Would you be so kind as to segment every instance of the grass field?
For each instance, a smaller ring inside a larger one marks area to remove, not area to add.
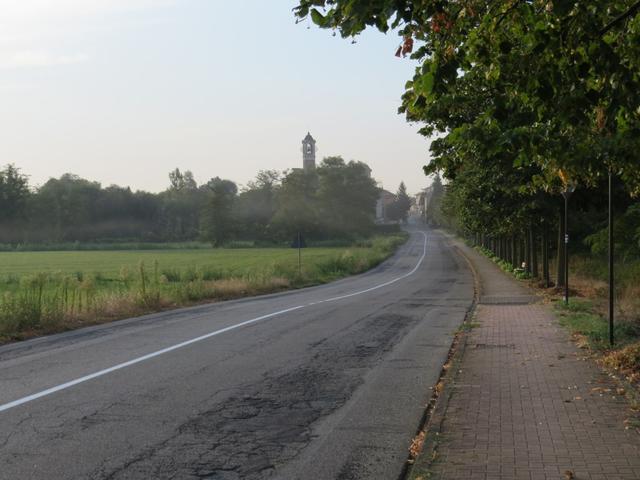
[[[157,262],[161,271],[216,271],[224,272],[225,276],[241,276],[247,273],[271,268],[275,266],[298,267],[298,253],[296,249],[280,248],[248,248],[246,249],[146,250],[122,251],[76,251],[54,252],[0,252],[0,279],[10,279],[40,273],[52,273],[94,275],[107,279],[118,280],[123,270],[136,272],[141,261],[151,268]],[[315,265],[341,255],[347,250],[355,256],[368,255],[370,247],[352,247],[350,248],[308,248],[302,250],[302,259],[305,266]]]
[[[302,269],[298,268],[298,250],[288,248],[196,249],[24,252],[0,252],[0,343],[23,338],[205,301],[220,300],[272,292],[322,283],[370,269],[388,257],[406,239],[406,235],[392,235],[370,239],[350,247],[308,248],[302,250]]]

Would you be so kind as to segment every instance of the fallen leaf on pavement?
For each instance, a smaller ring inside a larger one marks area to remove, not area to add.
[[[411,445],[409,449],[411,459],[415,459],[420,452],[424,443],[425,437],[426,436],[424,431],[421,431],[412,441]]]

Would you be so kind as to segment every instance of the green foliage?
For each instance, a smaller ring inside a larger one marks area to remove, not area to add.
[[[11,165],[0,171],[0,251],[31,250],[152,249],[165,242],[175,245],[189,244],[197,248],[203,246],[194,240],[201,239],[217,247],[230,242],[239,247],[287,244],[300,230],[308,241],[340,238],[349,239],[371,233],[377,193],[369,168],[362,162],[345,162],[339,157],[326,158],[316,171],[307,172],[297,168],[286,174],[271,170],[260,171],[240,192],[233,182],[216,177],[199,186],[190,171],[182,171],[177,168],[169,173],[169,188],[158,194],[136,192],[114,185],[106,187],[71,174],[47,181],[43,186],[30,192],[26,177]]]
[[[592,303],[588,301],[577,299],[571,299],[567,306],[563,301],[558,301],[555,305],[561,324],[567,326],[575,333],[585,336],[592,348],[599,350],[603,350],[609,348],[609,338],[608,321],[596,313],[595,309]],[[636,340],[640,334],[640,330],[637,323],[633,323],[626,321],[618,321],[614,326],[614,335],[618,344],[625,344]]]
[[[319,215],[319,224],[328,237],[344,234],[359,235],[367,234],[372,230],[378,190],[374,180],[370,176],[370,171],[367,165],[361,162],[352,161],[346,162],[340,157],[327,157],[322,161],[317,170],[318,180],[317,198]]]
[[[55,328],[66,314],[73,316],[94,311],[98,299],[96,293],[94,280],[90,277],[80,281],[73,276],[57,274],[38,273],[21,277],[18,284],[0,293],[0,334],[36,329],[44,329]]]
[[[576,308],[575,304],[579,301],[570,302],[569,307],[564,306],[564,302],[560,301],[556,306],[559,313],[561,324],[567,326],[574,332],[586,336],[592,344],[603,348],[608,340],[608,326],[606,320],[593,313],[587,304]]]
[[[411,199],[407,193],[405,182],[401,182],[396,193],[396,199],[388,208],[388,216],[390,220],[406,222],[409,210],[411,206]]]
[[[427,207],[426,215],[429,222],[438,226],[444,226],[448,224],[448,220],[443,209],[443,202],[445,194],[445,189],[440,177],[440,175],[436,174],[432,183],[432,192]],[[449,215],[450,219],[455,216]]]
[[[531,278],[531,274],[527,272],[523,269],[522,268],[518,268],[513,270],[514,277],[520,280],[526,280]]]
[[[606,282],[608,281],[608,261],[606,257],[598,255],[585,255],[574,255],[571,261],[571,270],[581,277]],[[621,287],[640,285],[640,263],[635,259],[626,261],[622,260],[615,263],[615,270],[616,284]]]
[[[282,239],[292,239],[299,231],[306,237],[317,235],[320,231],[317,205],[315,195],[317,189],[318,179],[316,173],[302,170],[294,170],[284,178],[277,199],[277,208],[272,221],[274,228],[279,232]]]
[[[478,246],[475,248],[496,263],[501,269],[507,273],[511,274],[515,274],[516,270],[511,264],[500,258],[495,255],[489,250],[480,246]]]
[[[614,249],[618,256],[622,257],[623,261],[627,259],[636,259],[640,258],[640,205],[636,204],[628,208],[626,212],[615,220],[614,225]],[[597,255],[605,255],[608,251],[608,226],[585,238],[585,243],[591,247],[591,251]]]
[[[322,262],[316,263],[314,277],[320,278],[323,281],[329,281],[347,275],[358,274],[376,266],[387,258],[402,244],[405,242],[408,236],[405,234],[397,235],[382,237],[376,237],[366,242],[366,246],[362,246],[362,241],[358,245],[360,249],[349,249]]]
[[[470,322],[466,321],[456,330],[459,332],[469,332],[476,328],[479,328],[482,324],[478,322]]]
[[[237,219],[238,237],[245,239],[250,239],[254,241],[274,241],[271,225],[272,220],[276,212],[277,204],[277,198],[282,180],[281,174],[273,170],[265,170],[258,173],[255,180],[248,183],[247,187],[240,193],[235,204],[234,215]]]
[[[640,171],[637,167],[640,138],[640,16],[635,0],[602,1],[512,1],[450,0],[354,2],[350,0],[300,0],[295,12],[300,19],[309,15],[318,26],[339,31],[344,37],[356,36],[369,27],[384,32],[394,28],[400,36],[399,56],[409,54],[418,62],[413,78],[407,82],[401,109],[409,121],[423,123],[421,134],[437,137],[431,143],[431,163],[424,168],[426,173],[442,172],[449,185],[441,209],[455,218],[451,221],[465,233],[480,233],[495,236],[520,235],[534,225],[555,223],[559,202],[555,201],[566,186],[577,181],[581,189],[600,187],[610,171],[623,180],[627,193],[640,194]],[[623,227],[630,242],[635,234],[630,227]],[[601,237],[593,238],[595,249],[602,249]]]
[[[202,237],[210,241],[213,246],[221,246],[234,234],[235,220],[233,214],[233,209],[236,198],[237,191],[237,187],[235,183],[229,180],[224,180],[216,177],[208,182],[207,186],[208,188],[206,204],[202,212],[202,219],[201,223]]]
[[[375,204],[378,197],[378,190],[367,165],[361,162],[350,161],[346,162],[340,157],[326,157],[315,171],[294,170],[285,176],[277,197],[277,208],[271,225],[272,229],[278,231],[280,238],[290,240],[300,231],[305,238],[327,239],[348,238],[370,234],[374,225]]]
[[[177,168],[169,173],[170,186],[169,190],[173,192],[195,191],[198,187],[196,182],[191,171],[186,171],[182,173],[179,168]]]
[[[30,195],[27,177],[19,172],[21,171],[13,165],[9,164],[4,169],[0,170],[0,223],[14,221],[23,217],[25,213],[27,202]]]
[[[500,258],[495,255],[489,250],[485,248],[479,246],[475,248],[493,261],[505,272],[511,274],[516,278],[520,280],[525,280],[531,278],[531,274],[527,272],[521,268],[516,268],[508,262]]]

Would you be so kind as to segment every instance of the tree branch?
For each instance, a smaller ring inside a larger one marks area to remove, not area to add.
[[[640,1],[638,1],[633,5],[625,12],[616,18],[608,24],[602,29],[600,30],[599,35],[602,36],[619,24],[632,16],[637,13],[640,9]]]
[[[500,18],[497,20],[496,24],[496,28],[499,26],[502,21],[506,18],[508,14],[519,6],[521,2],[520,0],[516,0],[504,11],[500,14]]]

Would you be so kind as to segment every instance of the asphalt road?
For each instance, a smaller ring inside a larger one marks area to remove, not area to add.
[[[400,475],[412,440],[453,338],[473,298],[473,279],[463,259],[447,245],[443,235],[415,231],[394,257],[368,273],[322,286],[287,293],[183,309],[0,347],[0,479],[64,479],[71,478],[142,479],[197,478],[224,479],[396,479]]]

